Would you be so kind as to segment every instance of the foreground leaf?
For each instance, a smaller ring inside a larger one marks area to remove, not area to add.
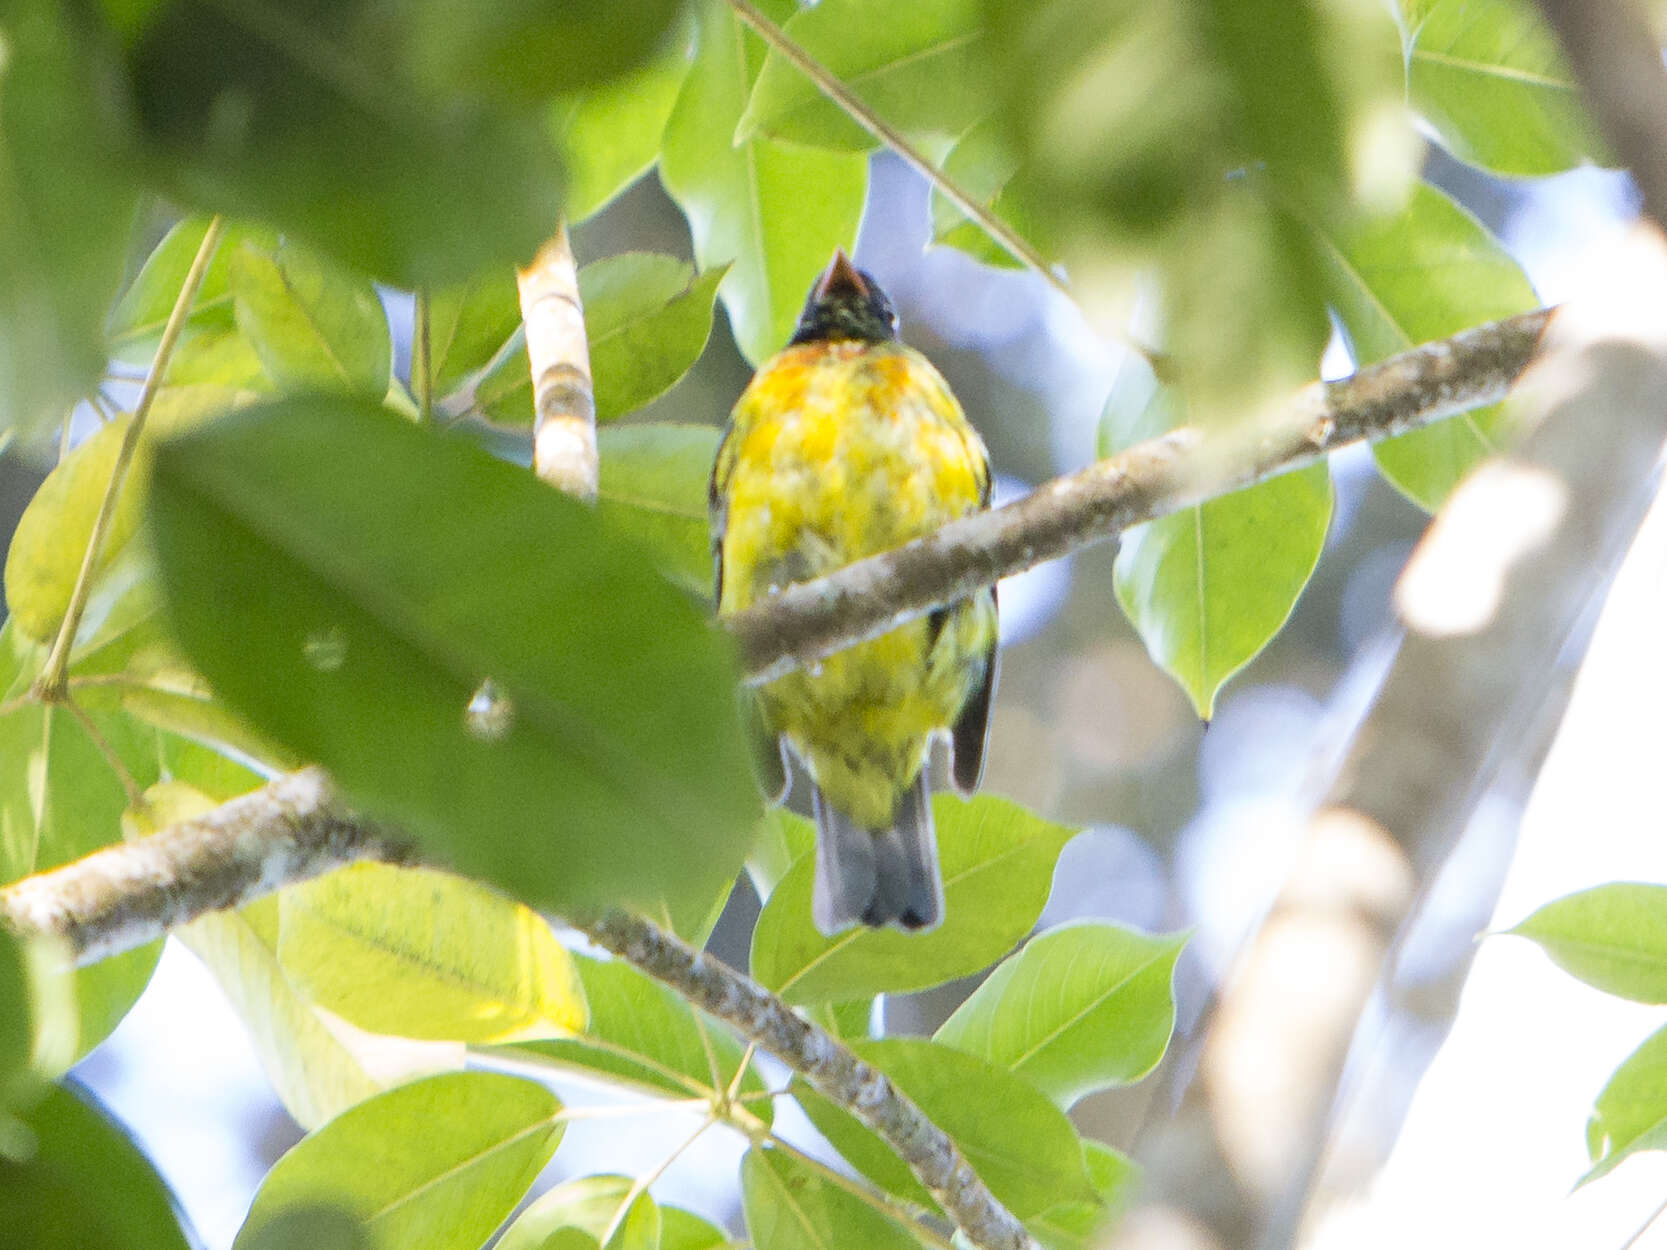
[[[27,1161],[13,1161],[0,1154],[0,1224],[8,1250],[85,1250],[89,1247],[120,1247],[124,1250],[189,1250],[196,1240],[187,1236],[176,1214],[179,1205],[160,1175],[118,1123],[65,1086],[58,1086],[23,1119],[37,1146]]]
[[[752,975],[793,1004],[832,1002],[924,989],[978,971],[1011,949],[1032,930],[1046,901],[1059,853],[1078,830],[1047,822],[1007,800],[985,795],[968,801],[939,795],[933,803],[945,897],[944,922],[926,935],[856,927],[828,939],[813,927],[810,905],[814,879],[814,856],[804,855],[770,895],[755,929],[751,954]]]
[[[1357,366],[1373,363],[1422,343],[1535,307],[1537,297],[1518,263],[1473,216],[1428,183],[1418,183],[1405,209],[1393,216],[1319,235],[1328,299],[1337,314]],[[1437,509],[1468,469],[1497,450],[1504,435],[1501,406],[1494,404],[1373,445],[1373,453],[1385,478],[1426,510]]]
[[[1570,895],[1545,905],[1507,932],[1536,942],[1557,965],[1575,977],[1607,993],[1644,1003],[1667,1003],[1667,886],[1637,883],[1612,883]]]
[[[730,142],[763,57],[722,0],[702,3],[697,58],[684,82],[664,135],[661,170],[665,185],[689,221],[696,257],[703,272],[734,262],[720,289],[738,345],[755,366],[786,344],[807,292],[837,246],[852,249],[866,194],[868,161],[864,155],[811,150],[757,138],[737,146]]]
[[[288,1207],[326,1203],[342,1207],[363,1219],[372,1246],[396,1250],[418,1245],[430,1250],[476,1250],[515,1206],[554,1151],[562,1133],[561,1105],[552,1093],[533,1082],[491,1073],[469,1072],[437,1076],[392,1090],[346,1111],[280,1157],[262,1184],[234,1246],[243,1250],[267,1223]]]
[[[1661,1029],[1644,1041],[1615,1071],[1596,1100],[1587,1125],[1587,1146],[1593,1166],[1581,1181],[1585,1183],[1607,1174],[1626,1158],[1645,1151],[1667,1150],[1667,1029]]]
[[[480,1043],[571,1032],[586,1025],[585,999],[573,961],[540,915],[479,884],[435,870],[366,863],[349,866],[318,880],[286,889],[280,896],[279,962],[303,995],[360,1028],[403,1037]]]
[[[150,515],[179,642],[224,698],[284,746],[321,763],[363,804],[397,819],[453,865],[553,911],[631,900],[656,908],[662,898],[704,905],[740,869],[754,802],[733,707],[733,672],[727,650],[684,596],[641,565],[634,548],[605,533],[590,510],[460,440],[441,438],[382,412],[343,401],[312,399],[267,405],[165,446],[158,453]],[[464,715],[472,694],[488,675],[509,703],[508,724],[483,731]],[[538,535],[536,560],[505,534]],[[377,490],[364,489],[365,466],[376,466]],[[234,635],[223,628],[228,610],[241,622]]]
[[[1085,922],[1058,927],[1034,938],[1017,954],[1004,961],[934,1034],[936,1041],[979,1056],[1024,1078],[1063,1107],[1096,1090],[1134,1083],[1149,1073],[1161,1059],[1174,1025],[1173,969],[1185,937],[1151,936],[1110,924]]]
[[[26,938],[0,926],[0,1128],[4,1127],[8,1112],[35,1102],[48,1082],[60,1077],[73,1060],[78,1026],[71,965],[66,953],[48,941]]]
[[[558,126],[570,179],[567,196],[568,220],[577,223],[601,210],[654,164],[658,156],[664,129],[689,65],[684,48],[675,51],[630,75],[586,92],[576,102],[558,108]]]
[[[744,1157],[741,1170],[742,1202],[748,1232],[756,1250],[831,1250],[859,1246],[869,1250],[917,1250],[918,1244],[904,1229],[862,1201],[829,1182],[797,1160],[781,1151],[754,1147]]]
[[[1021,1220],[1061,1203],[1095,1201],[1079,1138],[1065,1115],[1025,1081],[978,1058],[921,1038],[893,1038],[852,1044],[857,1055],[877,1067],[956,1143],[990,1191]],[[796,1081],[792,1093],[815,1125],[853,1166],[890,1192],[932,1209],[936,1204],[890,1147],[845,1111]]]
[[[707,494],[719,433],[713,426],[633,424],[599,430],[600,472],[598,507],[603,521],[616,531],[644,544],[655,555],[660,571],[704,598],[712,593],[714,579]]]

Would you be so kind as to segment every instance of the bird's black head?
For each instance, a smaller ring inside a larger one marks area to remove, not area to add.
[[[897,339],[897,317],[889,300],[870,275],[854,268],[842,250],[837,250],[831,264],[811,290],[790,344],[845,340],[877,343]]]

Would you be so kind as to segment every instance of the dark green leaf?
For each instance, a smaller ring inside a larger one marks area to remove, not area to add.
[[[747,1152],[741,1167],[742,1201],[747,1227],[755,1250],[842,1250],[846,1247],[863,1247],[867,1250],[918,1250],[918,1242],[895,1223],[856,1197],[830,1183],[802,1163],[781,1151],[755,1147]]]
[[[593,89],[557,107],[558,127],[570,179],[567,200],[568,220],[578,222],[599,211],[652,166],[658,158],[663,133],[689,64],[685,49],[677,48],[673,54],[660,58],[627,77]]]
[[[979,1056],[1020,1075],[1064,1107],[1095,1090],[1133,1083],[1148,1074],[1162,1057],[1174,1025],[1173,970],[1185,937],[1154,937],[1111,924],[1084,922],[1055,928],[1032,939],[1019,953],[1004,961],[934,1034],[935,1040]]]
[[[978,0],[921,0],[902,6],[883,0],[822,0],[815,6],[801,9],[785,23],[785,32],[798,46],[833,73],[877,116],[904,132],[946,136],[960,135],[990,107],[981,44],[983,33]],[[772,49],[758,75],[735,136],[743,141],[761,134],[792,142],[867,152],[878,143],[780,53]]]
[[[625,253],[585,266],[578,275],[589,343],[597,419],[604,422],[640,409],[672,387],[698,359],[709,336],[717,287],[728,271],[728,265],[712,266],[697,279],[691,266],[673,257],[648,253]]]
[[[1319,235],[1329,299],[1337,313],[1357,366],[1375,362],[1419,344],[1534,307],[1538,300],[1520,266],[1474,217],[1433,187],[1420,182],[1402,213]],[[1372,449],[1385,478],[1423,507],[1434,511],[1469,468],[1498,449],[1502,409],[1497,405],[1458,416],[1375,445]]]
[[[515,274],[507,267],[488,273],[464,285],[436,291],[427,296],[430,327],[429,353],[433,395],[446,395],[456,388],[466,377],[487,365],[522,322]]]
[[[247,241],[237,247],[231,259],[230,280],[238,326],[251,343],[272,380],[282,388],[336,390],[380,400],[387,391],[391,367],[391,341],[386,317],[371,282],[286,241],[270,250]]]
[[[1593,1166],[1583,1179],[1583,1183],[1603,1176],[1629,1156],[1646,1151],[1667,1149],[1667,1027],[1652,1034],[1617,1068],[1597,1098],[1587,1125],[1587,1146]]]
[[[1433,127],[1442,143],[1462,159],[1506,175],[1554,174],[1590,159],[1604,160],[1602,145],[1583,109],[1578,89],[1550,32],[1546,30],[1533,4],[1520,0],[1437,0],[1415,4],[1401,0],[1407,28],[1407,93],[1409,102]]]
[[[754,801],[733,706],[733,672],[727,650],[690,603],[602,528],[590,510],[460,440],[438,437],[379,410],[321,397],[254,408],[158,449],[150,514],[176,632],[185,651],[223,697],[283,745],[321,763],[365,805],[400,819],[457,867],[553,911],[630,898],[656,907],[661,896],[704,906],[741,865]],[[463,712],[486,675],[510,703],[509,723],[491,733],[474,728]],[[537,560],[505,534],[537,535]]]
[[[4,1229],[6,1250],[87,1250],[91,1247],[120,1247],[124,1250],[189,1250],[194,1241],[186,1235],[177,1216],[177,1204],[161,1177],[122,1128],[103,1112],[60,1085],[23,1119],[37,1146],[28,1161],[13,1162],[0,1155],[0,1229]]]
[[[644,544],[653,553],[662,572],[703,597],[711,595],[714,575],[708,515],[707,492],[719,431],[709,426],[643,424],[612,427],[599,432],[600,463],[599,512],[607,526]]]
[[[1547,904],[1507,932],[1536,942],[1560,968],[1604,992],[1644,1003],[1667,1003],[1667,886],[1637,883],[1611,883],[1570,895]]]
[[[758,70],[759,57],[723,0],[703,0],[697,58],[685,80],[664,134],[661,170],[665,185],[689,219],[696,256],[703,272],[734,262],[720,289],[737,342],[748,359],[757,364],[785,345],[809,289],[837,246],[852,249],[866,194],[867,161],[864,155],[810,150],[758,139],[735,146],[731,140]]]
[[[151,174],[184,203],[272,225],[365,273],[406,289],[445,286],[532,255],[560,215],[559,164],[554,142],[539,119],[526,109],[501,110],[477,93],[431,86],[449,68],[469,77],[471,57],[492,56],[490,40],[475,40],[506,14],[497,6],[424,5],[423,13],[444,25],[463,23],[472,42],[451,50],[431,43],[410,9],[355,3],[324,7],[299,1],[230,7],[189,0],[157,0],[127,25],[126,68]],[[546,90],[562,89],[562,68],[580,63],[564,56],[541,65]],[[439,63],[416,64],[415,51],[437,52]]]
[[[1023,1080],[980,1059],[924,1039],[892,1038],[854,1043],[855,1053],[878,1068],[955,1142],[994,1195],[1022,1220],[1062,1202],[1093,1202],[1095,1198],[1078,1137],[1066,1115]],[[928,1193],[882,1141],[847,1112],[796,1082],[792,1091],[812,1121],[851,1164],[888,1191],[928,1207],[934,1206]]]
[[[600,1073],[608,1079],[655,1095],[684,1099],[711,1096],[715,1090],[727,1089],[739,1067],[742,1051],[730,1032],[699,1017],[680,996],[624,963],[575,956],[590,1011],[590,1023],[584,1035],[525,1043],[518,1047],[583,1072]],[[754,1068],[742,1082],[743,1091],[758,1092],[765,1087]],[[767,1123],[771,1115],[768,1101],[750,1105]]]
[[[1285,623],[1318,560],[1331,515],[1333,497],[1328,467],[1321,462],[1135,527],[1124,534],[1115,567],[1117,599],[1154,658],[1186,690],[1201,718],[1210,718],[1220,687],[1260,652]],[[1148,368],[1130,361],[1102,416],[1100,452],[1106,456],[1186,423],[1185,404],[1174,387],[1155,383]]]
[[[469,1072],[436,1076],[393,1089],[343,1112],[282,1156],[264,1180],[234,1246],[246,1250],[261,1229],[289,1207],[329,1203],[363,1219],[372,1246],[389,1250],[419,1245],[431,1250],[476,1250],[512,1210],[553,1153],[562,1133],[561,1105],[550,1091],[535,1083],[498,1074]]]
[[[104,365],[103,318],[120,280],[137,194],[129,179],[129,162],[108,108],[109,52],[102,37],[76,23],[73,9],[50,0],[16,0],[0,17],[5,62],[0,65],[0,428],[39,428],[59,420],[65,408],[96,382]]]
[[[849,1000],[878,994],[919,990],[976,972],[1006,953],[1031,931],[1046,901],[1058,855],[1077,830],[1048,822],[1006,800],[987,795],[968,800],[939,795],[933,803],[945,897],[945,920],[937,929],[925,935],[857,927],[827,939],[814,928],[810,909],[815,857],[802,857],[772,893],[755,928],[751,954],[752,976],[794,1004]]]

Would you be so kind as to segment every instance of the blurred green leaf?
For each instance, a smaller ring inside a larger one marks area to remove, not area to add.
[[[720,1228],[707,1219],[681,1208],[662,1205],[660,1209],[661,1225],[660,1250],[735,1250],[740,1244],[730,1237]]]
[[[38,430],[57,421],[67,407],[97,382],[105,364],[103,318],[119,282],[138,194],[130,179],[130,158],[109,106],[111,49],[97,32],[82,26],[74,9],[49,0],[14,0],[0,16],[4,60],[0,65],[0,429]]]
[[[685,49],[680,47],[626,77],[588,90],[575,99],[562,102],[556,106],[557,127],[570,176],[567,198],[567,219],[577,223],[598,212],[656,163],[666,123],[690,64]]]
[[[572,1032],[586,1025],[585,999],[571,958],[538,913],[474,882],[432,869],[368,863],[348,866],[326,877],[292,887],[281,894],[278,957],[285,972],[305,996],[364,1030],[406,1037],[479,1043]]]
[[[1098,1200],[1058,1203],[1026,1221],[1027,1228],[1047,1250],[1091,1250],[1102,1243],[1104,1234],[1118,1214],[1132,1203],[1140,1171],[1127,1157],[1097,1141],[1083,1140],[1085,1163]]]
[[[729,265],[711,266],[697,278],[692,267],[674,257],[648,253],[625,253],[587,265],[578,274],[589,344],[598,421],[608,421],[641,408],[671,388],[698,360],[709,336],[717,287],[728,271]]]
[[[222,696],[283,745],[321,763],[364,805],[395,817],[458,868],[554,911],[629,900],[706,903],[740,868],[755,802],[734,711],[731,658],[692,604],[601,527],[591,510],[460,440],[441,437],[373,408],[317,396],[252,409],[158,449],[150,515],[179,643]],[[508,702],[507,724],[489,731],[474,727],[464,712],[481,680],[490,675]],[[532,561],[505,533],[539,535],[541,558]],[[223,628],[229,610],[241,624],[235,633]],[[376,490],[365,489],[365,472],[374,465]]]
[[[884,0],[823,0],[792,15],[782,29],[798,46],[838,77],[874,114],[901,131],[949,136],[962,133],[990,108],[990,97],[985,81],[979,0],[919,0],[903,6]],[[761,134],[786,141],[852,151],[869,151],[879,143],[778,51],[771,49],[758,75],[734,136],[744,142]]]
[[[1186,690],[1201,718],[1210,718],[1220,687],[1264,648],[1287,620],[1319,557],[1330,518],[1333,498],[1328,468],[1321,462],[1129,529],[1123,536],[1115,565],[1117,598],[1154,659]],[[1112,393],[1102,418],[1100,453],[1103,457],[1187,423],[1184,401],[1173,386],[1156,384],[1146,366],[1130,360]]]
[[[338,1208],[325,1204],[287,1208],[276,1215],[248,1240],[245,1250],[370,1250],[370,1243],[361,1221]]]
[[[688,218],[697,259],[703,272],[734,262],[720,289],[737,342],[748,359],[757,365],[785,345],[811,285],[837,247],[852,249],[868,187],[865,155],[814,150],[758,139],[735,146],[731,140],[762,60],[762,52],[722,0],[702,0],[697,57],[684,82],[664,134],[660,173],[668,190]]]
[[[125,67],[150,176],[182,203],[273,226],[360,271],[405,289],[442,287],[531,256],[560,215],[559,158],[552,138],[532,110],[498,107],[475,76],[493,58],[492,26],[528,15],[493,6],[385,6],[362,2],[323,7],[305,0],[231,7],[186,0],[157,0],[125,21]],[[542,89],[554,93],[589,76],[577,59],[565,56],[540,63]],[[419,16],[469,36],[450,48],[433,42]],[[450,74],[451,89],[432,86]],[[546,36],[566,27],[552,20]]]
[[[485,419],[500,425],[531,430],[536,417],[529,363],[525,344],[524,327],[517,327],[505,345],[475,384],[473,408]]]
[[[810,909],[815,857],[801,857],[769,897],[754,931],[751,954],[752,975],[793,1004],[839,1001],[924,989],[980,970],[1010,950],[1033,929],[1049,894],[1058,855],[1077,830],[1045,821],[1010,801],[986,795],[967,800],[938,795],[933,804],[945,896],[944,922],[931,933],[918,934],[858,927],[827,939],[814,928]]]
[[[267,1174],[234,1245],[244,1250],[264,1226],[289,1206],[331,1203],[363,1219],[372,1247],[401,1250],[418,1244],[430,1250],[476,1250],[511,1212],[555,1150],[562,1132],[561,1105],[552,1093],[536,1083],[498,1074],[466,1072],[440,1075],[391,1090],[347,1110],[288,1151]]]
[[[1548,903],[1506,933],[1534,940],[1561,969],[1604,992],[1644,1003],[1667,1003],[1667,885],[1617,882],[1582,891]]]
[[[1133,1083],[1148,1074],[1162,1057],[1174,1025],[1173,969],[1185,939],[1181,935],[1151,936],[1111,924],[1084,922],[1054,928],[1032,939],[1019,953],[1006,959],[933,1035],[936,1041],[974,1054],[1021,1076],[1065,1108],[1095,1090]]]
[[[1330,298],[1357,366],[1375,362],[1413,346],[1534,307],[1538,301],[1520,266],[1479,221],[1431,185],[1419,182],[1405,209],[1396,215],[1365,221],[1352,230],[1318,234]],[[1461,415],[1374,445],[1373,452],[1386,479],[1419,505],[1433,512],[1470,468],[1496,450],[1502,433],[1500,405]]]
[[[1626,1158],[1645,1151],[1667,1150],[1667,1027],[1652,1034],[1620,1064],[1598,1096],[1587,1124],[1587,1146],[1593,1166],[1580,1183],[1585,1183],[1603,1177]]]
[[[47,1083],[60,1077],[75,1058],[75,1041],[79,1028],[72,966],[66,952],[50,941],[17,934],[0,925],[0,1126],[11,1111],[33,1104],[41,1096]]]
[[[767,901],[794,863],[814,849],[815,841],[814,825],[808,820],[782,807],[773,807],[766,810],[758,822],[752,853],[748,861],[748,871],[761,900]]]
[[[727,1089],[740,1065],[743,1050],[727,1029],[709,1023],[676,994],[624,962],[599,960],[577,955],[575,959],[591,1015],[587,1031],[574,1037],[525,1042],[514,1049],[530,1051],[580,1072],[599,1073],[611,1080],[660,1097],[683,1099],[710,1097],[715,1090]],[[756,1093],[765,1087],[755,1068],[743,1080],[741,1090]],[[769,1102],[753,1103],[753,1112],[768,1122],[771,1115]]]
[[[189,1250],[195,1241],[181,1228],[177,1202],[156,1170],[117,1121],[61,1085],[23,1118],[37,1145],[33,1156],[23,1163],[0,1156],[0,1229],[4,1229],[6,1250],[86,1250],[90,1247],[120,1247],[124,1250]]]
[[[238,246],[231,259],[230,281],[239,329],[248,338],[272,379],[282,388],[337,390],[378,400],[386,393],[391,369],[391,340],[385,313],[370,281],[286,241],[269,250],[247,241]]]
[[[200,215],[183,219],[174,224],[156,245],[109,315],[106,330],[113,356],[136,364],[150,360],[206,231],[209,218]],[[271,230],[228,223],[199,287],[176,352],[197,338],[225,333],[236,329],[230,274],[233,255],[245,241],[269,252],[277,247],[277,237]],[[171,369],[170,380],[180,380]]]
[[[1584,111],[1579,91],[1556,43],[1531,2],[1509,0],[1401,0],[1406,31],[1407,97],[1456,157],[1504,175],[1525,176],[1556,173],[1589,160],[1605,161],[1602,144]]]
[[[430,370],[434,395],[448,395],[469,375],[488,365],[507,338],[522,324],[519,296],[514,272],[508,266],[477,277],[469,283],[436,291],[427,296],[430,322]]]
[[[1020,170],[1020,162],[1009,146],[1001,125],[991,119],[977,124],[955,142],[942,161],[942,170],[954,183],[1030,243],[1052,252],[1055,246],[1049,235],[1051,223],[1045,206],[1037,201],[1034,180]],[[1003,268],[1023,268],[1023,264],[935,188],[931,200],[933,242],[955,247],[985,264]]]
[[[742,1206],[754,1250],[831,1250],[835,1247],[863,1247],[867,1250],[918,1250],[919,1243],[901,1227],[859,1199],[827,1181],[798,1160],[778,1150],[754,1147],[744,1156],[741,1168]]]
[[[890,1038],[852,1044],[854,1052],[879,1069],[955,1142],[992,1193],[1018,1217],[1024,1220],[1061,1202],[1093,1202],[1095,1198],[1079,1138],[1066,1115],[1024,1080],[971,1055],[920,1038]],[[885,1143],[849,1114],[796,1080],[792,1092],[814,1124],[853,1166],[887,1191],[933,1210],[936,1206],[929,1194]]]
[[[605,525],[644,544],[657,558],[662,573],[704,597],[711,594],[714,578],[706,492],[720,432],[709,426],[640,424],[610,427],[599,431],[600,469],[598,507]]]

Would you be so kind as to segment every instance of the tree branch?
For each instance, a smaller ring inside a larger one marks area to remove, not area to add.
[[[527,268],[518,272],[518,284],[535,400],[534,468],[540,478],[587,502],[596,499],[599,471],[593,390],[583,312],[578,287],[576,265],[565,226],[560,226]]]
[[[1537,310],[1416,348],[1341,380],[1305,387],[1276,422],[1241,441],[1212,440],[1193,427],[1183,428],[1053,481],[1006,506],[957,520],[901,548],[856,562],[822,578],[789,586],[781,593],[725,620],[739,644],[747,679],[760,683],[878,635],[1002,579],[1119,534],[1122,530],[1302,466],[1348,443],[1390,437],[1503,398],[1532,356],[1554,310]]]

